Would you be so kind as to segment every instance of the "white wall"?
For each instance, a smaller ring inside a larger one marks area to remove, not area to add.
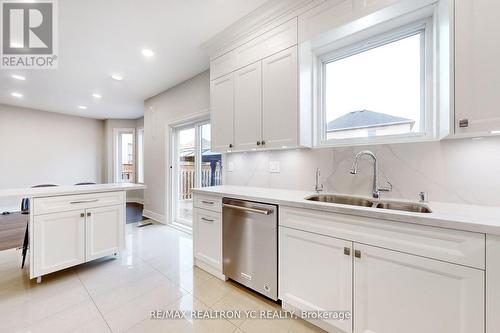
[[[166,152],[166,147],[169,147],[170,141],[169,133],[165,133],[169,123],[179,119],[208,109],[209,107],[209,72],[206,71],[170,89],[159,95],[145,101],[145,115],[144,119],[145,137],[145,182],[147,186],[145,193],[145,215],[160,221],[161,222],[166,222],[165,215],[166,210],[165,205],[167,192],[166,187],[166,179],[169,150]]]
[[[322,172],[321,180],[325,187],[325,192],[332,192],[370,196],[373,170],[372,162],[364,156],[360,164],[360,171],[356,176],[349,173],[355,153],[367,149],[375,152],[380,164],[380,180],[382,185],[386,178],[389,178],[394,187],[392,192],[382,193],[382,197],[416,200],[420,191],[427,192],[431,201],[439,201],[500,206],[500,137],[476,139],[448,140],[438,142],[416,143],[339,148],[308,149],[302,150],[237,153],[225,155],[223,164],[225,184],[307,190],[314,190],[316,168],[320,168]],[[280,161],[280,173],[269,173],[269,161]],[[234,164],[234,172],[227,172],[229,162]]]
[[[79,182],[102,182],[104,178],[104,122],[99,120],[70,116],[47,112],[4,105],[0,105],[0,189],[10,188],[29,187],[37,184],[52,183],[63,185],[69,185]],[[0,210],[10,210],[19,209],[19,200],[0,201]]]

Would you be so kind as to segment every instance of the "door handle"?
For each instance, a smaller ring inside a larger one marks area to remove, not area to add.
[[[244,211],[266,215],[273,213],[273,209],[268,209],[264,210],[247,207],[244,207],[235,205],[227,204],[223,204],[223,207],[228,208],[236,209],[239,210]]]

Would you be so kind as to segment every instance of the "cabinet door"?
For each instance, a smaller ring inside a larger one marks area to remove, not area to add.
[[[455,333],[484,332],[484,271],[380,248],[355,243],[354,247],[361,257],[354,260],[354,332],[359,333],[423,333]]]
[[[211,131],[212,151],[226,151],[231,148],[233,141],[233,132],[234,126],[233,122],[234,112],[234,108],[233,77],[232,73],[218,79],[211,81]]]
[[[70,212],[54,213],[35,216],[33,223],[33,245],[34,263],[34,276],[38,276],[56,271],[80,264],[85,261],[85,218],[84,211],[68,211]]]
[[[124,236],[125,218],[123,205],[115,205],[113,206],[103,207],[86,210],[86,261],[88,261],[114,254],[124,248]]]
[[[194,224],[193,228],[194,240],[193,239],[194,247],[194,257],[206,264],[214,268],[219,272],[222,272],[222,222],[221,213],[200,209],[194,209]]]
[[[500,130],[499,96],[500,86],[500,67],[498,63],[500,56],[500,44],[498,40],[498,31],[500,31],[500,21],[497,16],[500,11],[500,2],[485,0],[460,0],[455,2],[455,116],[456,134],[475,133],[482,133],[486,134],[492,131]],[[468,120],[468,127],[460,127],[460,120]]]
[[[297,309],[301,311],[351,311],[352,301],[352,258],[351,253],[352,243],[347,241],[288,228],[280,227],[280,284],[280,293],[284,309]],[[326,329],[339,329],[345,332],[351,332],[351,320],[328,320],[319,325]]]
[[[261,101],[261,90],[262,86],[261,77],[261,61],[242,68],[234,73],[235,87],[235,127],[234,131],[235,143],[235,148],[239,150],[247,150],[253,148],[257,148],[262,138],[261,131],[262,122]]]
[[[264,59],[262,63],[263,101],[263,139],[265,143],[265,147],[272,148],[280,148],[298,145],[298,78],[297,55],[297,48],[296,46]]]

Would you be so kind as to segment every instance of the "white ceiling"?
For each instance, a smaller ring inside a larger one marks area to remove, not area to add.
[[[265,0],[68,0],[58,1],[59,21],[59,66],[57,70],[28,70],[22,71],[0,70],[0,103],[95,118],[137,118],[143,115],[143,101],[203,71],[208,69],[208,55],[200,48],[201,44],[228,26],[263,4]],[[143,48],[150,48],[156,53],[153,58],[147,59],[140,53]],[[111,73],[119,73],[125,78],[120,83],[110,78]],[[18,81],[11,78],[11,74],[20,74],[26,77],[26,81]],[[10,92],[21,92],[25,97],[13,98]],[[93,91],[102,95],[101,100],[95,100],[92,96]],[[87,106],[87,110],[78,109],[79,104]]]

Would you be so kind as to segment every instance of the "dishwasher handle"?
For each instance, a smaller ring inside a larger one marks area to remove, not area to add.
[[[269,215],[273,213],[273,209],[259,209],[247,207],[240,206],[236,205],[228,204],[223,204],[223,207],[228,208],[230,208],[248,212],[261,214],[265,215]]]

